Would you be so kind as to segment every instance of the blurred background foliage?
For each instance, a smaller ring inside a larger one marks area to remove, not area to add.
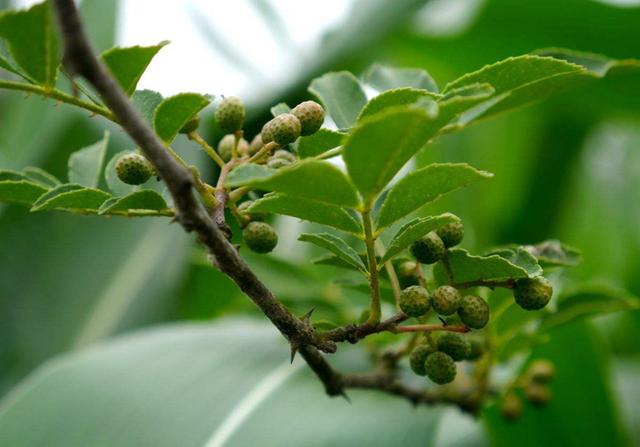
[[[427,208],[427,214],[450,210],[464,219],[468,231],[464,246],[478,252],[506,242],[531,243],[554,237],[583,250],[584,263],[555,279],[564,289],[583,282],[609,284],[640,296],[640,206],[640,73],[622,73],[561,96],[479,124],[458,134],[448,135],[419,154],[415,163],[420,166],[435,161],[463,161],[496,174],[494,179],[452,195]],[[17,205],[0,207],[0,396],[48,358],[126,331],[166,321],[215,319],[243,313],[260,318],[251,304],[230,281],[211,268],[201,251],[178,227],[165,220],[109,219],[52,213],[32,214]],[[500,59],[547,47],[563,47],[621,58],[640,58],[640,4],[621,6],[590,0],[476,0],[447,2],[460,10],[455,21],[441,16],[447,0],[362,0],[354,2],[345,23],[327,34],[313,56],[290,67],[290,83],[246,99],[250,105],[248,129],[251,136],[268,117],[269,107],[283,99],[290,104],[309,96],[305,89],[311,79],[325,71],[347,69],[359,74],[373,62],[427,69],[441,86],[459,75]],[[507,425],[489,408],[481,428],[452,409],[441,418],[438,434],[430,439],[442,445],[477,445],[488,440],[504,445],[517,439],[528,445],[555,444],[562,438],[572,445],[640,445],[640,344],[640,312],[633,311],[580,322],[552,333],[552,343],[539,347],[539,354],[556,360],[560,376],[553,388],[555,398],[549,409],[527,413],[520,424]],[[0,92],[0,165],[6,169],[37,165],[64,179],[68,154],[101,138],[105,122],[65,106],[56,107],[38,98],[25,99],[21,93]],[[295,240],[305,225],[284,217],[275,221],[282,239],[273,257],[248,256],[249,262],[280,299],[300,315],[315,305],[320,319],[350,320],[366,302],[366,296],[354,288],[340,288],[332,281],[342,274],[329,267],[314,267],[309,260],[318,254]],[[96,48],[102,50],[114,45],[118,0],[85,0],[81,7]],[[130,143],[114,128],[109,153],[126,149]],[[276,14],[267,1],[251,1],[271,24]],[[182,137],[176,143],[183,153],[199,157]],[[224,55],[224,40],[210,39],[210,44]],[[454,436],[445,429],[455,424],[466,428]],[[210,139],[221,137],[213,125],[206,127]],[[320,384],[311,382],[307,386],[320,396]],[[279,38],[283,47],[288,45],[286,33]]]

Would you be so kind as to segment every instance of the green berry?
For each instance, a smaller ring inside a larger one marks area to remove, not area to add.
[[[514,297],[517,304],[522,308],[526,310],[538,310],[547,305],[551,298],[553,291],[551,284],[545,277],[534,277],[517,280],[514,289]]]
[[[154,173],[154,169],[150,162],[143,156],[137,153],[130,153],[122,156],[116,162],[115,167],[118,178],[123,182],[130,185],[139,185],[145,183]]]
[[[549,387],[545,384],[535,382],[531,382],[525,386],[524,391],[525,395],[529,401],[535,406],[541,407],[546,405],[551,399],[551,391]]]
[[[410,366],[413,372],[418,375],[422,376],[426,375],[425,363],[427,356],[433,352],[433,350],[430,345],[426,344],[422,344],[414,348],[410,355],[409,360]]]
[[[200,122],[200,117],[196,115],[196,116],[192,117],[180,130],[179,132],[182,134],[188,134],[197,130],[199,126]]]
[[[463,323],[470,328],[475,329],[481,329],[488,323],[490,311],[489,312],[489,307],[485,300],[479,297],[469,295],[463,297],[460,302],[460,306],[458,310],[458,315]]]
[[[289,113],[285,113],[277,116],[268,123],[266,124],[267,130],[266,128],[267,137],[269,137],[275,142],[282,146],[294,142],[300,135],[301,126],[299,120],[293,115]],[[263,129],[263,141],[265,141],[265,134]]]
[[[437,235],[440,237],[445,247],[449,248],[458,245],[462,241],[464,234],[464,227],[462,221],[457,221],[445,225],[436,230]]]
[[[274,249],[278,241],[278,237],[276,231],[268,224],[261,222],[250,222],[244,229],[242,234],[245,242],[251,250],[257,253],[269,253]]]
[[[250,144],[248,154],[251,156],[255,155],[264,145],[261,134],[257,134],[253,139]]]
[[[456,374],[456,366],[454,360],[449,355],[442,352],[433,352],[426,357],[425,364],[425,370],[426,374],[431,380],[437,384],[444,384],[452,382],[455,378]]]
[[[423,264],[433,264],[442,258],[445,254],[446,249],[440,237],[434,232],[429,233],[413,243],[411,247],[411,252],[417,260],[419,262]]]
[[[296,161],[297,161],[297,157],[293,154],[290,152],[286,150],[281,149],[276,151],[275,152],[272,157],[273,158],[277,158],[286,160],[292,163]]]
[[[455,361],[465,360],[469,355],[471,351],[471,345],[467,339],[459,334],[451,332],[443,332],[438,338],[436,343],[438,351],[448,354]]]
[[[267,167],[274,169],[279,169],[288,166],[292,164],[291,162],[285,159],[279,158],[271,158],[267,163]]]
[[[261,221],[266,219],[266,214],[262,213],[257,213],[249,212],[248,210],[255,202],[251,200],[248,200],[241,203],[237,208],[239,213],[249,217],[251,221]]]
[[[551,382],[555,375],[555,368],[554,364],[550,361],[545,359],[540,359],[532,362],[528,369],[528,375],[531,380],[535,382],[542,383],[546,383]]]
[[[291,110],[291,114],[295,116],[300,121],[301,127],[301,136],[310,135],[318,131],[324,122],[325,112],[321,105],[314,101],[306,101],[299,104]]]
[[[420,284],[416,273],[416,267],[417,263],[413,261],[407,261],[405,260],[395,265],[397,276],[401,287],[405,288],[410,286]]]
[[[235,135],[231,134],[226,134],[219,142],[217,151],[220,156],[225,162],[230,160],[232,156],[233,148],[235,144]],[[247,141],[242,137],[238,142],[237,150],[239,155],[247,155],[249,151],[249,146]]]
[[[260,135],[263,146],[273,141],[273,135],[272,128],[271,123],[272,125],[272,120],[263,125]]]
[[[502,399],[500,406],[500,411],[502,415],[506,420],[513,421],[518,420],[521,416],[523,409],[523,405],[521,400],[514,392],[508,392]]]
[[[235,132],[242,129],[245,117],[245,112],[244,107],[240,99],[233,96],[223,98],[215,112],[215,118],[218,125],[223,131],[230,132]]]
[[[471,348],[469,355],[467,356],[467,360],[472,360],[470,361],[476,360],[482,356],[484,352],[484,348],[485,344],[482,338],[477,336],[469,336],[468,338]]]
[[[457,311],[460,304],[460,295],[457,289],[451,286],[445,285],[437,288],[432,297],[432,302],[434,310],[440,315],[447,316],[454,314]]]
[[[423,315],[430,309],[430,297],[428,291],[424,288],[420,286],[411,286],[401,291],[399,304],[402,311],[407,315],[411,317],[418,317]]]

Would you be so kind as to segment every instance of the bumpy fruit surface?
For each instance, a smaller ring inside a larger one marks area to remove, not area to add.
[[[257,253],[269,253],[274,249],[278,241],[278,237],[276,231],[268,224],[261,222],[251,222],[243,229],[243,238],[248,247],[253,251]]]
[[[445,247],[449,248],[458,245],[462,240],[464,236],[464,227],[462,221],[456,221],[443,226],[439,228],[436,232],[441,239],[445,246]]]
[[[318,131],[321,127],[324,121],[325,115],[325,111],[321,105],[314,101],[306,101],[301,103],[291,110],[291,114],[297,117],[301,125],[301,135],[305,136],[310,135]]]
[[[430,345],[426,344],[422,344],[414,348],[410,355],[409,360],[410,366],[412,370],[415,374],[423,376],[426,375],[425,364],[426,359],[428,355],[434,352]]]
[[[139,185],[145,183],[154,173],[153,165],[142,155],[135,153],[122,155],[117,161],[115,167],[118,178],[123,182],[130,185]]]
[[[261,131],[260,136],[263,145],[265,145],[273,141],[273,136],[272,127],[271,125],[273,120],[271,120],[264,124]]]
[[[301,126],[299,120],[293,115],[289,113],[285,113],[277,116],[267,123],[267,132],[274,142],[278,143],[280,145],[285,145],[294,142],[300,135]],[[263,132],[263,141],[265,140],[265,136]]]
[[[481,357],[484,352],[485,345],[481,337],[475,336],[469,336],[468,338],[471,348],[469,355],[467,356],[467,360],[476,360]]]
[[[246,201],[241,203],[237,208],[239,213],[248,217],[252,221],[261,221],[266,218],[266,214],[260,213],[251,213],[247,211],[255,202],[251,200]]]
[[[438,338],[436,343],[438,351],[444,352],[453,358],[454,361],[458,361],[465,360],[469,355],[471,351],[471,346],[468,340],[463,336],[459,334],[451,332],[443,332]]]
[[[518,420],[521,416],[523,409],[523,405],[521,399],[514,392],[508,392],[503,398],[500,405],[500,409],[502,416],[506,419],[510,421]]]
[[[553,291],[551,284],[545,277],[534,277],[517,280],[514,289],[514,297],[517,304],[522,308],[526,310],[538,310],[546,306],[551,298]]]
[[[531,380],[535,382],[542,383],[547,383],[553,380],[555,373],[555,368],[554,364],[550,361],[545,359],[537,360],[532,362],[528,369],[528,375]]]
[[[551,391],[549,387],[545,384],[530,382],[524,389],[525,395],[529,401],[534,405],[539,407],[544,406],[550,402],[551,398]]]
[[[416,262],[412,261],[403,261],[396,265],[396,271],[400,285],[403,289],[412,285],[417,285],[419,282],[418,277],[416,273]]]
[[[288,166],[292,164],[292,162],[288,160],[280,158],[271,158],[267,163],[267,167],[274,169],[279,169]]]
[[[425,314],[430,309],[430,297],[428,292],[425,288],[415,285],[417,286],[411,286],[402,290],[399,301],[400,309],[406,314],[411,317],[417,317]]]
[[[264,145],[261,134],[257,134],[252,140],[249,147],[249,151],[248,152],[250,156],[255,155]]]
[[[487,323],[489,319],[489,313],[490,315],[489,307],[485,300],[479,297],[468,295],[461,298],[460,306],[458,310],[458,314],[463,323],[470,328],[477,329],[483,328]]]
[[[418,261],[423,264],[432,264],[438,261],[444,256],[446,249],[440,237],[434,232],[429,233],[413,243],[411,247],[411,252]]]
[[[455,378],[456,374],[456,366],[454,360],[449,355],[442,352],[433,352],[426,357],[425,364],[425,369],[427,377],[437,384],[444,384],[452,382]]]
[[[232,96],[223,98],[215,112],[215,118],[218,125],[223,131],[230,132],[235,132],[241,129],[244,123],[245,115],[245,110],[242,102],[239,98]]]
[[[196,116],[192,117],[180,130],[179,132],[182,134],[188,134],[198,129],[200,122],[200,117],[196,115]]]
[[[457,289],[451,286],[445,285],[440,287],[433,293],[432,300],[432,304],[435,311],[440,315],[448,316],[453,314],[457,311],[460,304],[460,295]]]

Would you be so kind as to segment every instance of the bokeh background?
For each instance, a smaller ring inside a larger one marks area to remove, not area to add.
[[[269,107],[283,100],[291,104],[309,97],[306,87],[312,78],[327,71],[347,69],[359,74],[374,62],[427,69],[441,86],[460,75],[500,59],[547,47],[562,47],[605,54],[617,58],[640,58],[640,1],[551,0],[306,0],[246,0],[229,2],[149,0],[84,0],[81,5],[93,42],[99,51],[117,45],[154,44],[167,38],[173,43],[161,51],[139,84],[167,95],[183,91],[242,96],[248,107],[248,134],[253,135],[269,117]],[[446,137],[417,156],[417,165],[438,161],[464,161],[497,174],[493,180],[457,193],[427,209],[428,214],[448,209],[464,219],[468,230],[465,247],[478,251],[506,242],[531,243],[554,237],[583,250],[584,263],[554,279],[565,288],[585,282],[610,285],[640,296],[640,72],[613,76]],[[251,304],[232,283],[210,267],[193,240],[167,221],[87,217],[55,213],[32,214],[20,206],[0,206],[0,397],[54,355],[83,348],[115,335],[165,322],[190,321],[214,322],[239,315],[260,319]],[[439,408],[415,412],[406,403],[387,404],[397,412],[411,414],[412,430],[392,432],[408,444],[472,445],[517,443],[521,445],[640,445],[640,314],[637,310],[576,323],[555,334],[551,343],[538,348],[538,354],[555,359],[559,369],[552,406],[545,410],[528,413],[519,424],[505,425],[490,409],[479,423],[453,409]],[[0,92],[0,167],[18,169],[33,164],[65,179],[68,154],[99,139],[107,123],[77,110],[13,92]],[[348,318],[352,315],[335,315],[344,300],[353,300],[354,313],[364,301],[357,291],[340,289],[333,281],[340,275],[335,269],[311,267],[312,251],[295,240],[306,225],[284,217],[275,222],[282,240],[272,257],[248,257],[251,264],[282,300],[300,314],[316,305],[322,317]],[[340,445],[363,440],[378,418],[392,417],[380,409],[367,408],[367,395],[357,393],[353,408],[341,401],[325,402],[319,385],[301,371],[294,379],[318,404],[317,425],[342,433],[324,442],[317,439],[304,445]],[[276,393],[253,415],[255,436],[271,433],[267,419],[292,417],[300,401]],[[109,153],[132,147],[126,137],[114,128]],[[194,162],[205,163],[186,139],[178,139],[177,148]],[[200,129],[213,142],[219,137],[209,110]],[[348,428],[349,411],[371,413],[368,423]],[[278,445],[300,445],[292,433]],[[1,8],[16,5],[4,0]]]

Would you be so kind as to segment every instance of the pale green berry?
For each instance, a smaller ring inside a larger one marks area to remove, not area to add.
[[[271,158],[267,163],[267,167],[274,169],[279,169],[285,167],[286,167],[292,164],[290,161],[282,158]]]
[[[314,101],[306,101],[301,103],[291,110],[291,114],[297,117],[301,125],[301,135],[305,136],[310,135],[318,131],[324,122],[325,112],[321,105]]]
[[[248,210],[255,202],[251,200],[247,200],[238,205],[237,209],[239,213],[247,217],[252,221],[262,221],[266,219],[266,214],[262,213],[249,212]]]
[[[432,299],[432,304],[434,309],[439,315],[448,316],[453,314],[457,311],[460,304],[460,295],[457,289],[448,285],[440,286],[433,294]]]
[[[269,253],[274,249],[278,241],[278,237],[276,231],[268,224],[261,222],[250,222],[244,229],[242,233],[244,241],[251,250],[257,253]]]
[[[527,278],[517,280],[514,289],[514,297],[517,304],[522,308],[526,310],[538,310],[546,306],[552,297],[553,290],[549,281],[545,278],[540,276],[541,277]]]
[[[232,96],[228,96],[221,101],[215,112],[215,118],[218,125],[223,131],[230,132],[235,132],[242,129],[245,117],[245,112],[243,104],[239,98]]]
[[[253,139],[250,144],[249,149],[249,155],[252,156],[256,154],[264,145],[261,134],[257,134]]]
[[[430,345],[426,344],[422,344],[414,348],[409,357],[409,361],[411,369],[415,374],[423,376],[426,375],[425,363],[427,356],[433,352],[433,350]]]
[[[423,315],[430,309],[430,297],[428,292],[425,288],[416,285],[406,288],[401,292],[399,302],[400,309],[407,315],[411,317],[418,317]]]
[[[154,169],[150,162],[143,156],[137,153],[131,153],[121,156],[116,162],[115,167],[118,178],[123,182],[130,185],[139,185],[144,183],[150,179],[154,174]]]
[[[300,135],[301,126],[300,125],[300,121],[293,115],[289,113],[285,113],[275,117],[267,124],[268,134],[272,139],[275,142],[282,146],[294,142]],[[265,136],[263,133],[263,141],[265,141]]]
[[[235,135],[231,134],[226,134],[219,142],[217,151],[220,156],[225,162],[230,160],[232,156],[233,148],[235,144]],[[242,137],[238,142],[237,151],[239,155],[247,155],[249,150],[249,146],[247,141]]]

